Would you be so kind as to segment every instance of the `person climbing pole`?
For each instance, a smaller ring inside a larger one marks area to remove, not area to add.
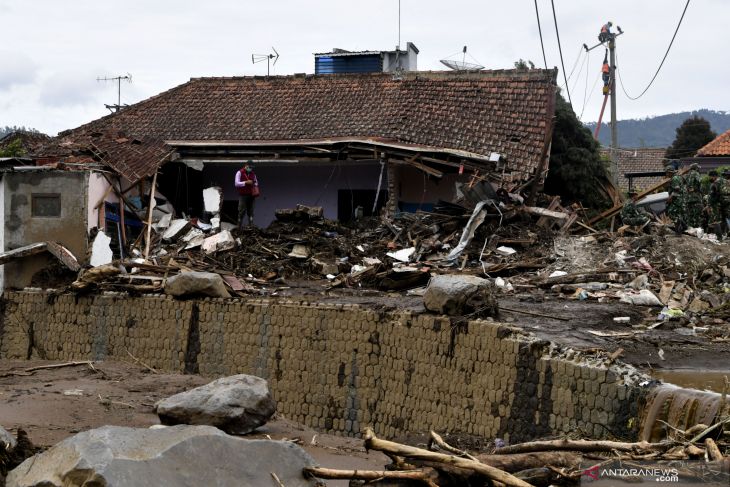
[[[611,32],[611,28],[613,25],[611,21],[608,21],[607,23],[602,26],[599,34],[598,38],[600,42],[606,42],[612,39],[613,35]]]
[[[602,66],[602,78],[604,85],[603,90],[604,94],[608,93],[610,82],[610,66],[608,60],[608,50],[606,50]]]

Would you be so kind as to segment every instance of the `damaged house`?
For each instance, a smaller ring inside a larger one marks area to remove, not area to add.
[[[60,193],[61,219],[69,207],[80,206],[63,228],[86,239],[91,228],[100,227],[119,249],[143,237],[152,190],[156,205],[151,222],[183,214],[205,220],[203,190],[213,186],[222,188],[221,219],[235,223],[237,200],[233,177],[245,161],[252,161],[262,189],[256,204],[255,225],[266,226],[274,219],[275,210],[300,204],[322,206],[326,218],[347,221],[358,216],[427,210],[440,200],[457,201],[467,192],[489,193],[500,188],[512,193],[542,179],[547,171],[556,86],[554,70],[500,70],[473,72],[406,72],[396,77],[389,73],[220,78],[195,78],[186,83],[110,115],[63,133],[35,153],[36,165],[54,168],[35,171],[44,178],[68,178],[70,174],[83,174],[70,191]],[[19,189],[7,174],[3,176],[5,211],[3,250],[40,240],[54,240],[66,245],[68,235],[25,235],[7,222],[19,217],[11,202]],[[88,245],[69,245],[82,263],[87,262]],[[33,199],[33,188],[21,190]]]

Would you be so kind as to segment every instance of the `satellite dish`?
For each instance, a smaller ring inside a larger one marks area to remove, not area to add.
[[[448,67],[453,70],[458,71],[476,71],[484,69],[484,66],[474,63],[467,62],[447,59],[440,60],[440,62]]]
[[[448,58],[440,60],[441,63],[453,70],[458,71],[476,71],[484,69],[484,66],[477,63],[467,62],[466,63],[465,59],[467,52],[467,46],[464,46],[462,52],[462,60],[450,59]]]

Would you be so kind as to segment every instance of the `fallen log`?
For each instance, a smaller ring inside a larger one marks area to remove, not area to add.
[[[518,487],[532,487],[530,484],[518,478],[513,475],[491,466],[467,459],[429,451],[377,438],[371,428],[366,428],[364,436],[366,449],[381,451],[417,460],[424,460],[441,463],[448,465],[471,470],[492,480],[497,481],[509,486]]]
[[[317,467],[305,467],[304,470],[305,475],[310,475],[322,479],[341,480],[343,479],[373,481],[388,479],[389,480],[411,480],[420,481],[432,487],[438,487],[436,481],[439,476],[436,470],[428,467],[414,470],[401,471],[373,470],[340,470]]]
[[[644,441],[630,443],[626,442],[595,440],[562,440],[551,440],[528,442],[496,449],[493,454],[502,455],[521,453],[556,451],[599,452],[610,452],[614,451],[635,453],[648,452],[664,452],[680,444],[675,441],[669,441],[658,443],[651,443]]]
[[[547,465],[559,468],[568,468],[573,469],[579,467],[581,460],[581,456],[571,452],[553,451],[551,452],[540,452],[520,453],[504,455],[496,454],[489,454],[477,455],[476,460],[507,472],[511,473],[543,467]]]
[[[452,446],[445,442],[441,436],[434,431],[432,429],[430,432],[430,438],[428,444],[428,449],[433,450],[432,446],[435,444],[438,447],[453,454],[470,459],[470,460],[479,461],[477,458],[471,455],[467,452],[456,448]]]
[[[56,364],[47,365],[31,367],[24,370],[24,372],[29,372],[46,369],[52,369],[64,367],[76,366],[83,365],[87,365],[93,367],[92,361],[74,361],[71,362]]]
[[[704,443],[706,447],[708,457],[712,461],[723,461],[723,456],[720,450],[715,442],[712,438],[706,438]]]

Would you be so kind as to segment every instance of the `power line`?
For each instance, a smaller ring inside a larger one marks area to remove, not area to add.
[[[565,87],[568,95],[568,100],[572,108],[572,102],[571,98],[564,65],[561,44],[559,35],[559,31],[557,21],[554,4],[554,0],[551,0],[552,11],[553,15],[557,39],[558,43],[559,51],[561,62],[565,83]]]
[[[673,35],[668,47],[660,64],[651,80],[645,89],[638,96],[634,97],[630,96],[625,89],[619,72],[618,77],[623,91],[626,96],[631,100],[636,100],[642,97],[648,90],[650,88],[657,77],[669,53],[675,39],[684,17],[690,2],[690,0],[687,0],[683,11]]]
[[[576,68],[578,65],[580,59],[584,51],[583,47],[582,46],[579,48],[579,52],[577,57],[574,63],[570,73],[568,76],[568,81],[570,81],[571,80]],[[580,75],[580,70],[578,74]],[[582,72],[582,68],[581,66],[581,70]]]
[[[539,14],[537,2],[537,0],[534,0],[534,2],[536,13],[538,27],[543,57],[546,71],[548,69],[545,52],[543,39]]]

